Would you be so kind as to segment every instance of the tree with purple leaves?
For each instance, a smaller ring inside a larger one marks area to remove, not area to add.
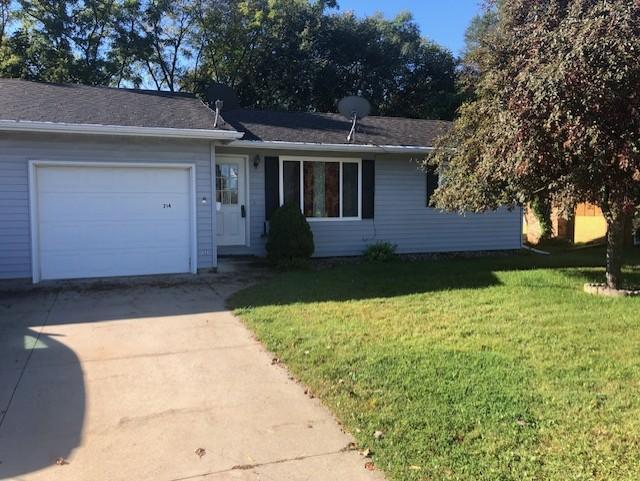
[[[496,15],[494,26],[484,29],[472,56],[477,77],[474,100],[464,104],[451,132],[440,140],[438,148],[429,160],[445,173],[446,181],[433,198],[437,206],[456,211],[484,211],[507,205],[522,205],[544,198],[557,205],[569,207],[578,202],[591,202],[602,208],[608,225],[606,269],[607,286],[614,289],[621,287],[624,220],[640,202],[640,0],[512,0],[488,5]]]

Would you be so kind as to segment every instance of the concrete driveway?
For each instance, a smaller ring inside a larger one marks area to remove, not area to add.
[[[288,378],[286,370],[272,364],[272,358],[224,306],[224,298],[240,286],[236,278],[212,277],[211,283],[122,287],[94,290],[70,290],[0,295],[0,479],[78,481],[276,480],[281,481],[382,480],[381,474],[364,469],[367,460],[347,447],[351,441],[321,404],[305,395],[304,388]]]

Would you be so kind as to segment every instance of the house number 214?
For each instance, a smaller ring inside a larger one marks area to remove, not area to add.
[[[170,203],[164,203],[163,205],[163,209],[170,209],[172,207]]]

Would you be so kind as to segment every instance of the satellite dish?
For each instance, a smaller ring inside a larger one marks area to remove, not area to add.
[[[357,119],[361,119],[369,115],[371,111],[371,106],[368,100],[360,96],[349,96],[340,100],[338,104],[338,110],[343,116],[351,120],[355,117]]]
[[[339,112],[345,117],[352,121],[351,129],[347,137],[347,142],[352,143],[355,138],[355,134],[358,120],[362,119],[369,115],[371,111],[371,106],[368,100],[360,96],[348,96],[339,101],[338,106]]]

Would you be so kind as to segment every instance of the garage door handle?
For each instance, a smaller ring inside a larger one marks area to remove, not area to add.
[[[245,205],[241,205],[241,217],[244,218],[246,217],[246,212]]]

